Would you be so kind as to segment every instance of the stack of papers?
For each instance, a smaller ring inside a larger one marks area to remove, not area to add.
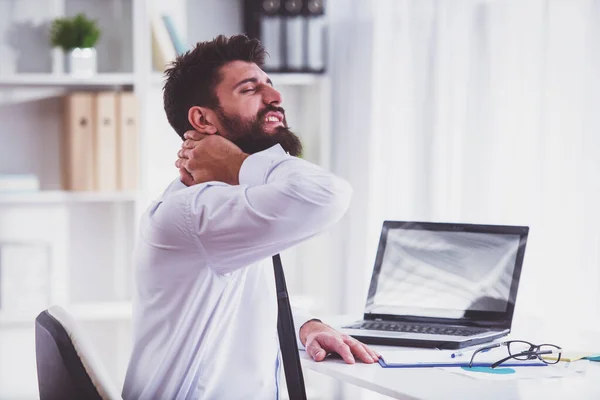
[[[380,352],[381,356],[380,365],[385,368],[412,368],[435,367],[457,367],[468,366],[472,355],[473,351],[466,352],[443,350],[418,350],[414,351],[386,351]],[[486,352],[477,353],[472,366],[483,367],[488,367],[497,361],[509,355],[505,348]],[[508,360],[502,364],[503,367],[514,366],[546,366],[547,364],[537,359],[532,360]]]
[[[582,351],[563,351],[561,355],[560,362],[570,362],[579,360],[584,359],[590,359],[594,360],[600,356],[600,353],[596,352]],[[541,357],[549,361],[554,361],[558,358],[556,354],[548,354]]]

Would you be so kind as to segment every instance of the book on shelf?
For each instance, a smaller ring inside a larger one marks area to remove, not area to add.
[[[64,189],[72,191],[87,191],[110,192],[122,190],[134,191],[137,186],[137,164],[138,160],[137,131],[137,103],[134,93],[128,92],[100,91],[102,92],[74,92],[66,95],[65,129],[63,165],[64,173]]]
[[[0,193],[9,193],[30,192],[34,192],[40,190],[40,182],[38,176],[34,174],[4,174],[0,173]]]
[[[177,55],[180,55],[184,53],[189,49],[182,37],[180,36],[170,15],[162,14],[162,20],[167,30],[174,47]]]
[[[154,68],[162,73],[165,70],[168,64],[176,58],[177,52],[163,19],[159,13],[153,12],[151,20],[151,31],[152,53],[152,60]]]
[[[94,126],[95,130],[94,139],[94,154],[93,156],[95,164],[95,190],[100,191],[117,191],[117,126],[116,122],[117,104],[117,94],[114,92],[99,92],[94,95],[95,99],[94,104]]]
[[[65,113],[63,145],[63,185],[66,190],[81,191],[95,191],[95,174],[94,155],[91,147],[94,143],[94,126],[93,122],[94,110],[94,94],[89,92],[73,92],[65,95]]]
[[[118,189],[124,191],[135,191],[137,188],[138,164],[138,106],[136,96],[130,92],[120,92],[118,96],[117,119],[117,133],[118,139],[117,154],[118,176]]]

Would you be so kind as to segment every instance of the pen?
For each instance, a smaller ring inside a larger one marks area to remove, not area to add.
[[[465,354],[462,352],[456,352],[451,354],[451,358],[454,358],[463,356]]]
[[[451,358],[454,358],[463,356],[466,353],[462,352],[456,352],[451,354]],[[485,349],[480,352],[483,353],[488,351],[491,349]]]

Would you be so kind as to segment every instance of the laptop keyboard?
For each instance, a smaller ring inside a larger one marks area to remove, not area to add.
[[[451,327],[436,325],[432,325],[409,323],[386,321],[363,321],[363,322],[344,327],[345,328],[353,329],[372,330],[409,333],[445,335],[464,336],[470,336],[488,331],[486,329],[467,327]]]

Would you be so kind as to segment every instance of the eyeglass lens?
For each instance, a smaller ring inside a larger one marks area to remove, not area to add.
[[[527,355],[519,355],[520,353],[527,352],[532,350],[534,346],[528,342],[522,341],[513,341],[508,343],[508,348],[509,354],[518,360],[526,360],[531,356]]]

